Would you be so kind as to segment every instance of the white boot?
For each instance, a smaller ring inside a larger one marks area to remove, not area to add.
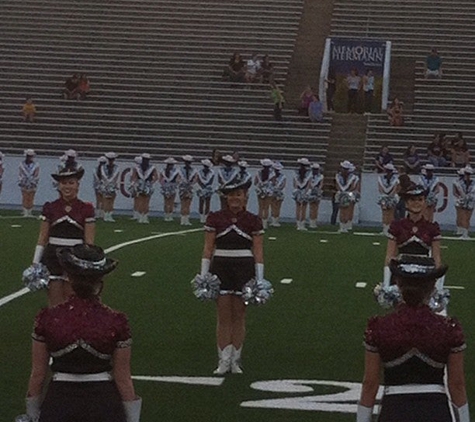
[[[24,217],[28,217],[28,210],[25,208],[23,208],[22,211],[22,216]]]
[[[469,239],[468,229],[462,228],[462,233],[461,238],[464,239]]]
[[[279,227],[282,225],[279,222],[279,218],[277,217],[272,217],[272,224],[270,224],[274,227]]]
[[[441,276],[443,277],[438,278],[435,284],[435,286],[436,290],[440,292],[441,291],[443,290],[444,286],[445,279],[445,275]]]
[[[186,217],[182,215],[180,219],[180,225],[186,225]]]
[[[107,221],[111,222],[115,222],[115,220],[112,216],[112,212],[109,212],[108,215],[108,219]]]
[[[186,226],[190,226],[193,224],[190,221],[190,217],[191,216],[187,215],[185,217],[185,224]]]
[[[143,215],[142,213],[142,221],[140,221],[144,224],[149,224],[149,222],[148,213],[144,213]]]
[[[200,223],[205,223],[206,221],[206,216],[205,214],[201,214],[200,217]]]
[[[456,231],[455,235],[456,233],[456,235],[460,235],[462,234],[462,230],[464,230],[459,226],[457,226]]]
[[[300,222],[300,230],[303,231],[307,231],[306,225],[306,221],[304,220]]]
[[[218,366],[214,372],[212,372],[216,375],[223,375],[231,370],[231,362],[233,350],[233,348],[232,344],[229,344],[223,349],[222,350],[218,348],[218,352],[219,360]]]
[[[269,228],[268,227],[268,219],[262,219],[263,227],[265,229]]]
[[[341,233],[348,233],[347,227],[347,223],[344,223],[340,222],[339,224],[339,228],[338,232]]]
[[[131,220],[136,220],[138,221],[140,217],[140,215],[135,209],[133,212],[133,216],[132,214]]]
[[[242,374],[243,372],[242,368],[240,367],[241,363],[241,356],[242,346],[238,349],[236,349],[233,345],[232,351],[231,368],[231,372],[234,374]]]
[[[386,236],[388,235],[389,227],[389,225],[387,225],[383,224],[383,229],[382,234]]]
[[[317,228],[317,221],[316,219],[314,220],[310,220],[310,222],[309,227],[312,228]]]
[[[353,222],[351,219],[346,225],[347,231],[352,231],[353,229]]]

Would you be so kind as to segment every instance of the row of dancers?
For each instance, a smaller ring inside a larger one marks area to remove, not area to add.
[[[200,160],[201,169],[193,165],[194,159],[190,154],[181,156],[181,162],[170,156],[164,162],[164,167],[160,172],[152,162],[150,154],[144,153],[135,158],[131,177],[126,188],[133,200],[133,218],[140,223],[149,223],[150,201],[157,183],[164,198],[164,221],[172,221],[177,198],[179,198],[181,225],[191,225],[190,218],[193,197],[197,197],[200,220],[203,224],[210,211],[212,195],[218,193],[222,209],[224,204],[221,188],[224,184],[251,181],[257,194],[258,213],[265,227],[279,227],[282,204],[284,200],[287,180],[282,163],[266,158],[260,160],[260,167],[253,176],[249,170],[249,164],[244,160],[237,160],[231,155],[222,156],[222,165],[216,169],[209,159]],[[324,178],[320,164],[301,157],[297,162],[298,167],[293,174],[292,187],[292,197],[296,205],[295,217],[297,229],[317,228],[319,205],[323,195]],[[96,216],[107,222],[113,222],[114,203],[121,183],[119,166],[116,162],[118,155],[114,152],[108,152],[99,158],[93,176],[93,186],[96,198]],[[346,160],[341,162],[334,181],[335,190],[333,199],[334,211],[339,212],[339,232],[346,233],[352,229],[355,206],[360,200],[361,183],[355,166]],[[455,199],[457,235],[468,238],[471,217],[475,203],[475,182],[471,177],[474,170],[469,165],[458,170],[458,178],[453,182],[452,192]],[[385,235],[398,209],[403,203],[398,195],[400,188],[399,174],[393,164],[385,164],[385,172],[378,177],[378,203],[381,207],[383,231]],[[35,160],[36,152],[32,149],[25,149],[24,158],[20,163],[18,183],[22,193],[22,216],[33,217],[34,200],[39,181],[40,166]],[[433,220],[441,188],[440,179],[435,175],[433,164],[425,164],[418,181],[428,192],[425,215],[429,222]],[[62,168],[76,169],[82,167],[77,160],[77,152],[71,149],[61,155],[58,170]],[[0,152],[0,191],[4,169],[2,165],[3,156]]]

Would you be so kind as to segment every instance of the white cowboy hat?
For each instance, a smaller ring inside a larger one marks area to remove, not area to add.
[[[388,163],[384,165],[383,168],[387,170],[395,172],[396,170],[395,166],[391,163]]]
[[[223,161],[230,163],[234,163],[237,161],[230,155],[228,154],[221,157],[222,162]]]
[[[346,160],[342,161],[344,162],[340,162],[340,167],[345,168],[343,169],[354,170],[355,168],[355,167],[350,161]]]
[[[267,158],[265,158],[260,160],[260,164],[265,167],[268,167],[273,165],[273,161]]]
[[[65,150],[65,154],[67,157],[71,157],[76,158],[77,156],[77,152],[75,150],[71,149],[70,149],[66,151]]]
[[[25,149],[24,152],[24,156],[36,156],[36,154],[34,150],[32,149]]]
[[[202,159],[201,162],[204,166],[209,167],[213,167],[213,162],[212,164],[211,160],[207,159]]]
[[[142,153],[141,156],[142,157],[140,158],[151,159],[151,155],[148,153]]]
[[[299,158],[297,161],[297,163],[305,166],[309,166],[311,164],[309,160],[307,159],[309,158],[302,157],[304,158]]]
[[[187,162],[191,162],[193,161],[193,157],[191,155],[187,154],[188,155],[183,155],[182,158],[183,161]]]
[[[273,164],[273,168],[276,170],[282,170],[284,167],[281,162],[277,161],[276,160]]]
[[[165,162],[163,163],[168,164],[176,164],[177,162],[177,160],[172,157],[169,157],[163,161]]]
[[[239,160],[241,161],[237,161],[239,162],[237,163],[239,167],[241,167],[245,168],[249,167],[248,163],[244,160]]]
[[[97,160],[99,163],[103,163],[107,162],[107,158],[104,156],[102,156],[97,159]]]
[[[142,162],[142,158],[141,156],[137,156],[134,158],[134,162],[137,164],[141,164]]]
[[[425,170],[428,170],[433,171],[435,168],[433,164],[428,163],[428,164],[423,165],[423,167],[421,167]]]
[[[110,160],[115,159],[116,159],[118,155],[114,152],[107,152],[105,155],[106,158]]]
[[[312,163],[311,166],[312,169],[320,169],[320,164],[318,163]]]
[[[469,165],[466,166],[462,169],[464,174],[473,174],[474,172],[473,168]]]

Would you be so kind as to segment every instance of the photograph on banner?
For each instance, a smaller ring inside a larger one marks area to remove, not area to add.
[[[333,97],[334,111],[341,113],[353,112],[358,113],[381,113],[381,102],[386,50],[386,42],[385,40],[331,38],[327,79],[327,91],[329,86],[328,81],[335,81]]]

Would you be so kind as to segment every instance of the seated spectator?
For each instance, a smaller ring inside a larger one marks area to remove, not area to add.
[[[264,83],[272,83],[274,80],[274,69],[273,65],[270,61],[269,56],[266,54],[263,58],[261,65],[260,74],[261,72],[261,82]]]
[[[217,166],[221,164],[221,161],[222,153],[216,148],[212,150],[211,157],[211,161],[213,164],[213,165]]]
[[[426,61],[426,65],[425,78],[441,78],[442,74],[442,59],[439,54],[436,48],[432,48],[431,53],[427,56]]]
[[[421,161],[414,144],[411,144],[407,149],[403,155],[404,166],[404,170],[406,174],[419,174],[421,169]]]
[[[22,109],[23,119],[25,122],[29,122],[31,123],[35,120],[36,114],[37,113],[36,108],[33,102],[31,97],[27,97],[24,105]]]
[[[300,115],[303,115],[308,116],[308,111],[310,103],[313,101],[314,95],[312,88],[308,84],[307,86],[300,96],[300,106],[299,104],[298,111]]]
[[[322,122],[323,120],[323,103],[322,103],[317,95],[314,95],[308,107],[308,115],[311,122]]]
[[[223,78],[232,82],[245,82],[246,69],[246,65],[243,60],[239,53],[235,52],[230,60],[228,65],[224,72]]]
[[[375,160],[375,168],[378,174],[379,173],[385,173],[386,171],[387,170],[383,167],[387,164],[394,164],[394,161],[392,156],[389,152],[389,148],[387,146],[383,146],[377,156]]]
[[[456,137],[452,141],[453,149],[452,147],[451,166],[453,167],[462,168],[466,166],[470,165],[470,154],[467,143],[463,138],[463,134],[460,132],[458,132]]]
[[[442,155],[444,158],[448,166],[451,163],[452,159],[452,147],[449,142],[447,138],[445,133],[441,133],[440,132],[439,137],[440,144],[442,148]]]
[[[394,98],[387,110],[388,119],[391,126],[404,126],[403,103],[397,98],[398,97]]]
[[[259,58],[258,54],[254,54],[247,62],[246,71],[245,77],[247,82],[251,83],[254,82],[259,82],[261,78],[261,62]]]
[[[71,78],[67,78],[65,82],[63,93],[64,98],[67,99],[77,99],[78,89],[79,83],[79,79],[77,74],[73,74]]]
[[[86,74],[82,73],[79,78],[78,89],[78,99],[80,99],[85,100],[88,95],[90,91],[90,83]]]
[[[427,148],[427,158],[429,162],[435,167],[444,167],[448,164],[444,156],[444,153],[440,138],[440,134],[435,134],[433,139]]]

